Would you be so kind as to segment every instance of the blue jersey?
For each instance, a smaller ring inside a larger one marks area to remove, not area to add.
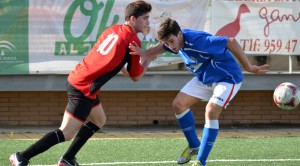
[[[184,39],[184,47],[180,49],[178,53],[181,57],[185,65],[191,73],[193,73],[199,80],[205,84],[209,84],[219,82],[224,82],[236,84],[241,82],[243,79],[242,71],[239,65],[236,61],[232,54],[226,47],[228,41],[228,37],[214,36],[210,34],[205,32],[192,30],[188,29],[183,29],[182,31]],[[164,46],[165,49],[172,52],[167,46]]]

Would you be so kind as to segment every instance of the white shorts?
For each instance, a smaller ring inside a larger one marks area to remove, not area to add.
[[[216,104],[224,108],[226,108],[229,103],[233,98],[236,94],[240,88],[242,83],[234,84],[227,83],[225,82],[221,82],[210,84],[203,84],[203,83],[199,81],[197,77],[193,77],[180,91],[186,94],[200,99],[204,101],[208,101]]]

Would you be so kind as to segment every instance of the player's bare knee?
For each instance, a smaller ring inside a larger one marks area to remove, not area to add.
[[[107,120],[106,116],[101,116],[100,118],[95,120],[96,119],[94,119],[90,121],[98,127],[101,128],[106,124],[106,120]]]
[[[207,118],[212,120],[213,118],[215,120],[219,118],[220,112],[221,114],[222,109],[220,109],[217,107],[206,107],[206,112],[205,113]]]
[[[106,118],[105,120],[99,121],[94,123],[93,121],[93,123],[98,127],[101,128],[105,125],[106,121]]]
[[[181,100],[177,100],[175,99],[172,103],[173,110],[177,113],[177,114],[182,112],[186,110],[187,109],[185,105],[183,105],[185,104],[179,101]]]
[[[217,120],[219,117],[219,113],[218,113],[215,111],[206,111],[206,117],[211,120]]]

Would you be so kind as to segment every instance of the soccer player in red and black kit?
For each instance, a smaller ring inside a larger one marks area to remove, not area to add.
[[[150,4],[144,1],[136,1],[127,5],[125,12],[125,25],[115,25],[105,30],[99,37],[95,45],[85,58],[75,68],[68,77],[67,86],[68,101],[61,126],[57,129],[48,133],[35,143],[23,151],[12,154],[9,159],[13,166],[27,166],[31,158],[39,154],[44,152],[53,146],[59,143],[70,140],[75,137],[69,148],[59,161],[57,166],[79,166],[74,157],[90,137],[104,125],[106,121],[106,117],[97,95],[98,95],[102,86],[118,73],[121,71],[124,75],[128,75],[133,81],[137,81],[142,77],[150,62],[157,57],[142,57],[129,54],[129,43],[135,42],[141,47],[141,43],[136,34],[143,32],[149,23],[149,14],[152,8]],[[127,64],[126,68],[123,67]]]

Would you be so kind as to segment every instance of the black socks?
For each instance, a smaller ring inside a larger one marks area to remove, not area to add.
[[[69,148],[63,156],[64,159],[71,160],[75,158],[75,156],[78,152],[92,135],[100,129],[100,128],[91,122],[90,121],[88,122],[82,126],[74,139]]]
[[[65,141],[64,135],[60,129],[58,129],[48,133],[35,143],[26,149],[25,151],[19,152],[19,156],[20,155],[29,161],[31,158],[39,154],[44,152],[53,146],[57,144]],[[100,129],[100,128],[91,122],[88,122],[82,126],[71,144],[69,148],[63,156],[63,158],[70,160],[74,159],[79,150],[80,150],[87,141],[94,133]]]
[[[51,147],[57,144],[65,141],[64,135],[60,129],[58,129],[48,133],[45,135],[39,140],[35,143],[29,147],[24,151],[19,153],[20,155],[28,160],[29,160],[33,157],[47,150]]]

